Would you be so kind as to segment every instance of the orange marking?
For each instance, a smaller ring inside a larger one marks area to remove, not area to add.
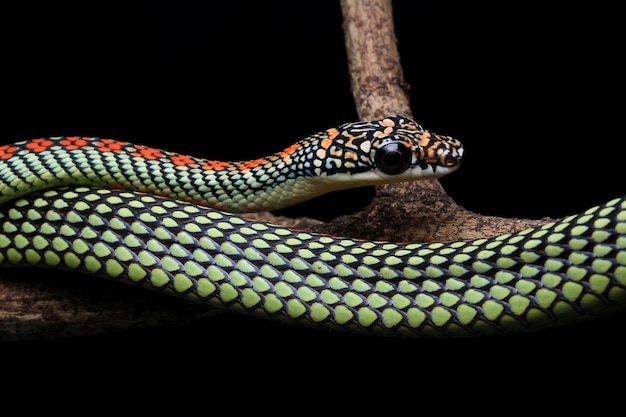
[[[396,124],[393,121],[393,120],[387,118],[382,120],[381,120],[380,124],[383,126],[392,127]]]
[[[346,151],[344,158],[347,159],[357,160],[357,154],[354,152],[350,151]]]
[[[348,142],[351,142],[355,140],[355,139],[359,139],[366,136],[366,134],[367,133],[363,132],[358,135],[353,135],[348,132],[344,132],[344,136],[348,137],[349,138]]]
[[[441,144],[438,140],[434,143],[428,149],[428,157],[432,159],[437,159],[437,155],[435,155],[436,150],[439,149],[439,148]]]
[[[279,153],[284,156],[293,154],[300,146],[300,145],[296,143],[283,150],[283,151]]]
[[[227,162],[219,161],[208,161],[201,167],[205,170],[211,170],[220,171],[228,168],[231,164]]]
[[[340,134],[339,130],[335,128],[331,128],[327,130],[328,135],[328,139],[332,140]]]
[[[53,144],[54,143],[50,140],[42,138],[38,138],[40,139],[35,139],[30,142],[26,144],[26,147],[34,152],[38,153],[43,151]]]
[[[343,150],[341,148],[333,147],[335,148],[331,148],[328,152],[331,156],[335,156],[336,157],[341,158],[343,154]]]
[[[261,158],[261,159],[252,160],[248,161],[241,162],[237,164],[239,168],[243,170],[246,169],[250,169],[268,162],[267,160]]]
[[[385,131],[375,131],[374,136],[374,137],[379,138],[387,137],[388,136],[393,132],[393,128],[391,127],[387,127],[383,130]]]
[[[421,147],[427,147],[430,142],[431,138],[431,135],[429,131],[425,131],[423,134],[421,139],[419,143]]]
[[[126,145],[126,143],[110,139],[102,139],[96,143],[96,147],[97,146],[99,151],[104,152],[116,152],[118,153],[123,151],[120,149]]]
[[[16,147],[8,145],[3,145],[5,146],[0,146],[0,159],[4,159],[2,160],[8,159],[13,156],[13,154],[17,149]]]
[[[172,162],[176,165],[179,166],[194,164],[195,162],[193,158],[189,156],[185,155],[175,155],[171,157]]]
[[[340,133],[341,132],[337,129],[335,128],[331,128],[326,131],[328,135],[328,137],[324,138],[321,142],[320,144],[323,149],[328,149],[332,144],[334,140]]]
[[[81,137],[66,137],[65,139],[60,142],[66,149],[71,150],[77,149],[82,147],[86,145],[87,141]]]
[[[131,153],[132,155],[138,157],[142,157],[149,160],[153,160],[164,156],[160,150],[153,148],[141,145],[136,145],[135,147],[138,152]]]

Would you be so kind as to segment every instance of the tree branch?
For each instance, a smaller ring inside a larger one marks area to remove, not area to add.
[[[377,119],[394,114],[411,115],[408,85],[405,81],[400,61],[395,34],[391,1],[363,1],[341,0],[341,4],[344,22],[343,29],[348,59],[352,90],[358,114],[362,120],[370,120]]]

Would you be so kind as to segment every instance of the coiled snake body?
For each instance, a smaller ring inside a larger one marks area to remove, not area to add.
[[[464,151],[457,139],[430,133],[408,118],[396,116],[376,121],[347,124],[315,134],[272,156],[252,161],[230,163],[206,160],[113,140],[76,137],[45,138],[0,147],[0,267],[31,266],[73,270],[157,290],[217,308],[290,323],[362,333],[418,337],[472,336],[535,329],[600,315],[623,307],[626,300],[626,199],[620,198],[552,223],[515,233],[466,242],[414,243],[372,242],[305,232],[253,221],[234,214],[281,207],[329,191],[365,184],[376,184],[440,176],[456,170]]]

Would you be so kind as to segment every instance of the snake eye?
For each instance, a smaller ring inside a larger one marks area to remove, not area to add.
[[[412,153],[407,147],[400,143],[395,142],[391,142],[386,144],[375,153],[375,161],[378,168],[384,173],[390,175],[396,175],[406,171],[409,166],[412,159]]]

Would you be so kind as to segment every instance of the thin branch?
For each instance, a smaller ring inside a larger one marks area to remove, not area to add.
[[[362,120],[370,120],[377,119],[394,114],[410,115],[411,111],[409,102],[408,85],[404,80],[395,34],[391,1],[361,1],[341,0],[341,4],[344,22],[343,27],[350,73],[352,90],[358,114]]]

